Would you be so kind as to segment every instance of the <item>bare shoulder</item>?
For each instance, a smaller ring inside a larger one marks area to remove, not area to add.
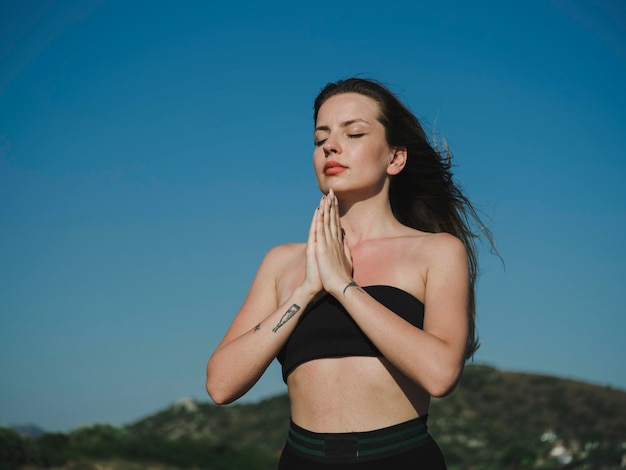
[[[424,245],[422,251],[424,254],[428,271],[432,272],[433,270],[444,271],[459,271],[463,272],[467,270],[468,263],[467,250],[464,243],[458,238],[448,233],[433,233],[425,237],[423,243]]]
[[[404,241],[404,248],[412,249],[417,253],[423,256],[433,256],[438,257],[443,254],[453,255],[466,255],[466,249],[464,243],[457,237],[446,232],[433,233],[420,231],[409,227],[405,227],[399,238]]]
[[[467,251],[463,242],[457,237],[451,234],[444,232],[436,233],[422,232],[411,229],[412,232],[405,238],[406,244],[405,252],[412,257],[414,262],[418,265],[422,266],[427,269],[438,266],[450,266],[459,267],[467,262]]]
[[[287,243],[275,246],[268,251],[263,261],[263,265],[267,265],[276,269],[279,273],[292,263],[294,259],[304,255],[306,248],[306,243]]]
[[[464,243],[457,237],[451,234],[444,232],[438,233],[429,233],[422,237],[424,247],[427,247],[429,252],[434,253],[438,255],[447,253],[453,255],[466,254],[466,249]]]
[[[290,264],[302,249],[302,243],[289,243],[275,246],[266,253],[258,269],[249,292],[248,298],[254,298],[256,294],[261,293],[266,298],[271,291],[276,298],[276,286],[279,280],[289,268]]]
[[[306,249],[306,243],[299,243],[293,242],[295,243],[287,243],[275,246],[269,250],[268,254],[270,253],[277,256],[290,256],[301,251]]]
[[[279,303],[284,298],[287,291],[291,292],[295,286],[294,283],[298,281],[303,274],[304,261],[306,257],[306,243],[288,243],[286,244],[278,245],[269,250],[265,257],[259,270],[262,276],[270,278],[276,291]]]

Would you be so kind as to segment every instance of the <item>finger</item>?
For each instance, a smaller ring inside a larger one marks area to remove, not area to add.
[[[342,233],[342,229],[340,220],[338,200],[335,194],[333,192],[331,210],[332,222],[333,236],[338,240],[342,240],[343,236]]]
[[[318,216],[319,208],[316,208],[313,215],[308,234],[308,241],[309,245],[315,242],[315,237],[316,233],[315,231],[317,218]]]
[[[323,197],[319,207],[316,214],[315,225],[315,231],[317,246],[321,246],[321,244],[325,242],[325,238],[324,221],[325,217],[324,216],[326,211],[327,201],[325,197]]]
[[[332,231],[330,225],[332,221],[331,213],[332,201],[332,194],[330,191],[329,194],[325,197],[323,207],[323,213],[322,211],[323,216],[322,220],[323,224],[323,233],[325,238],[327,242],[331,240],[332,235]]]
[[[343,240],[343,245],[344,253],[349,264],[352,269],[352,258],[351,253],[348,242],[347,243],[347,239],[344,235]]]
[[[337,235],[338,235],[338,228],[336,204],[336,199],[334,194],[331,189],[329,193],[329,222],[328,220],[329,235],[332,239],[336,240],[340,240]]]

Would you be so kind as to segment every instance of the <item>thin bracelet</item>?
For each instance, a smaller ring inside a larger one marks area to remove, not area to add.
[[[345,293],[348,288],[351,287],[358,287],[358,284],[354,281],[352,281],[346,285],[343,290],[343,295],[345,298]]]

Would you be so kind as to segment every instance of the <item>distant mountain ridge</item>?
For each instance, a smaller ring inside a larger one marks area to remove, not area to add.
[[[46,431],[40,427],[33,424],[12,424],[8,427],[14,430],[23,437],[34,438],[44,435]]]

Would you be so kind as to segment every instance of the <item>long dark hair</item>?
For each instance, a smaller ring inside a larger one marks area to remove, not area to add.
[[[377,81],[359,78],[351,78],[327,84],[314,101],[314,122],[323,103],[331,97],[342,93],[356,93],[369,97],[379,104],[379,120],[385,128],[387,144],[392,147],[404,147],[407,151],[407,161],[403,170],[390,180],[389,199],[394,216],[402,224],[426,232],[447,232],[462,240],[466,248],[469,266],[469,329],[466,358],[470,358],[478,348],[479,344],[475,323],[476,312],[475,303],[475,286],[478,270],[478,255],[475,241],[480,236],[471,229],[478,226],[481,235],[485,237],[495,251],[490,232],[482,223],[472,204],[455,182],[451,170],[452,155],[446,145],[441,149],[431,144],[418,119],[387,87]]]

